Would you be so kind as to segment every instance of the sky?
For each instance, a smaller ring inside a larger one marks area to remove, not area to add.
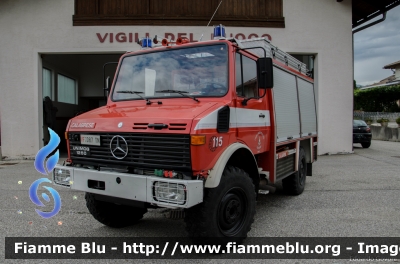
[[[369,28],[354,34],[354,77],[358,85],[369,85],[375,83],[394,74],[390,69],[382,69],[386,65],[400,60],[400,6],[397,7],[388,11],[386,20]],[[378,19],[382,17],[379,15]]]

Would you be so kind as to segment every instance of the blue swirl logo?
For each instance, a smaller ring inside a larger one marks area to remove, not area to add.
[[[52,129],[48,128],[50,135],[50,140],[48,144],[41,149],[40,149],[35,158],[35,162],[34,163],[36,170],[42,174],[46,175],[53,170],[57,163],[59,159],[59,150],[57,150],[55,154],[51,156],[47,159],[46,165],[47,171],[44,166],[44,165],[46,157],[57,148],[60,142],[60,138]]]
[[[54,216],[60,211],[61,207],[61,199],[57,191],[50,187],[44,186],[44,188],[48,190],[52,196],[54,200],[54,209],[50,212],[43,212],[37,209],[35,209],[36,211],[41,217],[46,218],[50,218]],[[37,194],[38,188],[41,183],[46,182],[51,183],[50,179],[45,178],[41,178],[32,183],[32,184],[29,189],[29,195],[32,202],[38,206],[44,207],[45,205],[40,201],[38,196]],[[42,193],[42,198],[47,202],[51,201],[50,200],[49,196],[45,193]]]
[[[36,170],[42,174],[47,175],[53,170],[57,163],[59,159],[59,149],[52,156],[48,157],[46,164],[46,169],[45,166],[46,157],[54,151],[58,146],[60,142],[60,138],[52,129],[48,128],[50,135],[50,140],[48,144],[38,151],[34,163]],[[52,196],[54,201],[54,209],[50,212],[45,212],[35,209],[40,216],[44,218],[50,218],[56,215],[60,211],[61,207],[61,199],[57,191],[50,187],[44,186],[44,188],[48,190]],[[37,194],[38,188],[40,184],[44,182],[51,183],[49,179],[45,178],[41,178],[33,182],[29,189],[29,195],[32,202],[38,206],[43,207],[45,206],[40,200]],[[42,193],[42,198],[47,202],[51,201],[49,197],[46,193]]]

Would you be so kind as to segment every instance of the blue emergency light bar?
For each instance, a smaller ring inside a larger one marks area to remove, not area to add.
[[[225,38],[226,36],[225,32],[225,28],[221,23],[220,25],[214,26],[214,39]]]
[[[141,46],[143,49],[148,48],[152,48],[152,39],[151,39],[147,37],[145,38],[143,38],[140,42]]]

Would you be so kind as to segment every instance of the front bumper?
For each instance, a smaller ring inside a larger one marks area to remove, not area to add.
[[[173,208],[188,208],[203,202],[203,181],[199,180],[190,180],[170,179],[159,177],[155,177],[107,171],[100,171],[88,169],[57,165],[53,171],[52,176],[54,184],[76,190],[108,196],[121,198],[148,203],[162,207]],[[179,192],[179,196],[173,195]]]

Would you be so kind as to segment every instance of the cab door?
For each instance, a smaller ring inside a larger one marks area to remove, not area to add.
[[[256,154],[264,152],[269,149],[268,142],[270,126],[270,112],[268,111],[267,98],[265,94],[266,90],[258,88],[257,77],[257,66],[255,60],[239,52],[235,53],[236,91],[236,97],[235,101],[236,105],[235,111],[236,119],[236,126],[238,139],[243,142]]]

